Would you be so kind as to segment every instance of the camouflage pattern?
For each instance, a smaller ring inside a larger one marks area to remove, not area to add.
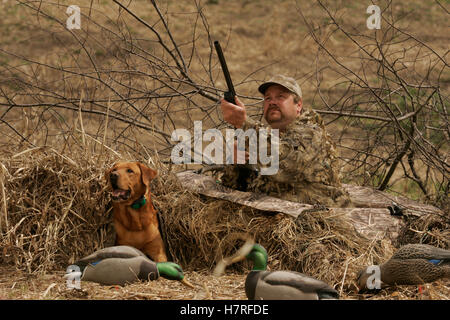
[[[312,205],[284,200],[259,193],[237,191],[223,186],[210,176],[196,173],[192,171],[185,171],[175,174],[183,187],[192,192],[217,199],[226,200],[262,211],[285,214],[296,219],[301,219],[304,214],[322,214],[326,212],[328,216],[334,215],[345,216],[355,228],[357,232],[369,239],[378,240],[387,239],[396,240],[406,226],[405,220],[394,217],[387,208],[394,202],[403,208],[407,208],[404,213],[408,219],[412,217],[416,218],[431,214],[436,215],[444,215],[443,211],[433,206],[420,203],[402,196],[389,194],[369,187],[357,186],[346,184],[341,185],[348,193],[355,208],[340,208],[332,207],[325,209]]]
[[[342,188],[339,171],[340,167],[335,146],[329,135],[326,131],[321,117],[312,110],[304,110],[293,123],[289,124],[286,130],[279,132],[280,141],[279,150],[279,171],[273,175],[258,175],[255,171],[242,177],[239,169],[245,166],[233,165],[227,165],[221,177],[222,184],[227,187],[244,191],[258,192],[286,200],[314,205],[323,205],[329,207],[344,207],[349,206],[351,202],[348,193]],[[250,119],[245,122],[243,129],[244,131],[252,128],[258,131],[263,125]],[[270,133],[267,140],[270,146]],[[253,165],[257,170],[259,165]],[[243,184],[247,189],[241,188]],[[245,184],[241,183],[244,178]]]

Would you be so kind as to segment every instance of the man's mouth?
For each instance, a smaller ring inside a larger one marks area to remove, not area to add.
[[[115,201],[128,200],[130,197],[131,191],[129,190],[118,189],[114,189],[111,194],[112,196],[112,200]]]
[[[274,108],[272,108],[268,110],[268,114],[277,113],[275,112],[281,113],[280,109],[278,108],[272,107]]]
[[[271,112],[275,110],[276,111],[280,111],[280,109],[276,104],[272,104],[268,106],[268,112]]]

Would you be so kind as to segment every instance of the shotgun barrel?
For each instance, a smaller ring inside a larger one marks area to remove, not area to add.
[[[219,60],[222,68],[227,85],[228,89],[228,91],[224,93],[224,96],[225,100],[231,103],[235,104],[235,97],[236,95],[229,71],[228,70],[227,66],[221,47],[219,41],[215,41],[214,43]]]

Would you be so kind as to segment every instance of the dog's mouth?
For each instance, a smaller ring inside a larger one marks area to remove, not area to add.
[[[124,201],[129,199],[131,194],[131,190],[115,189],[111,192],[112,200],[115,201]]]

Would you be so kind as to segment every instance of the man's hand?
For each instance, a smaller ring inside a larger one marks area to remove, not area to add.
[[[241,128],[243,125],[246,119],[246,112],[244,104],[239,100],[237,96],[235,98],[236,104],[229,103],[229,102],[222,98],[221,101],[221,107],[224,120],[230,124],[237,128]]]

